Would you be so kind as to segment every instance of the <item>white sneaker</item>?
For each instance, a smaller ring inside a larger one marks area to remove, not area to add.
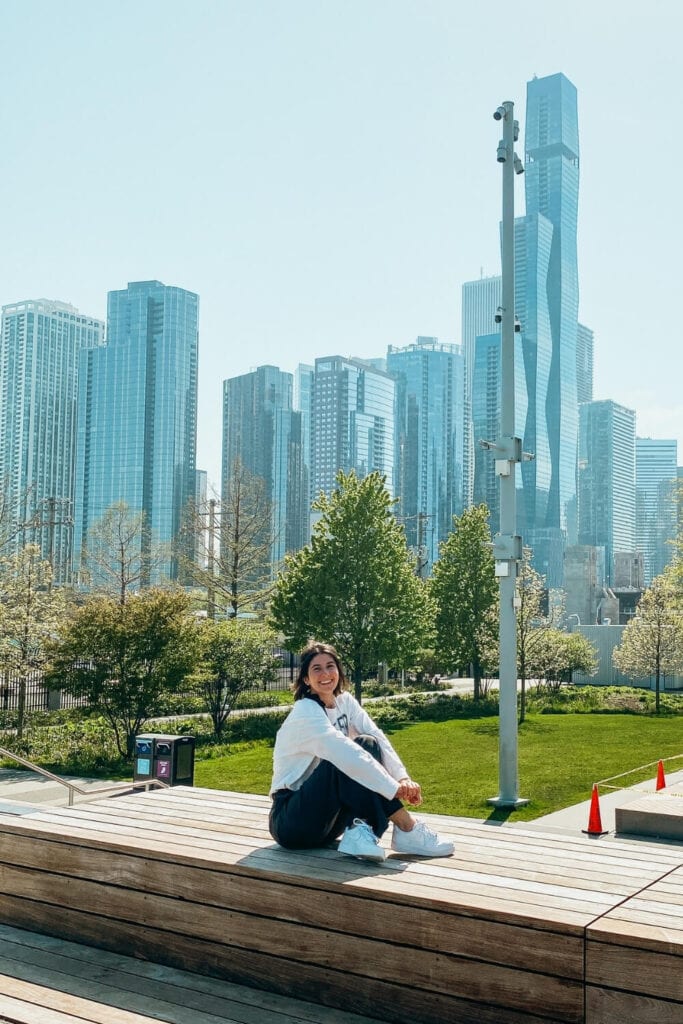
[[[385,849],[380,846],[379,840],[370,827],[363,819],[355,818],[352,825],[345,830],[338,847],[339,852],[346,855],[373,861],[384,861],[387,855]]]
[[[402,854],[429,857],[451,856],[454,851],[454,845],[451,841],[443,840],[423,822],[418,821],[411,831],[403,831],[394,824],[391,846],[393,851]]]

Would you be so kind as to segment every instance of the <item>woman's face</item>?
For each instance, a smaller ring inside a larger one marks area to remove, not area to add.
[[[313,693],[321,699],[323,703],[331,707],[335,704],[334,691],[339,683],[339,671],[335,660],[330,654],[318,654],[310,662],[305,680]]]

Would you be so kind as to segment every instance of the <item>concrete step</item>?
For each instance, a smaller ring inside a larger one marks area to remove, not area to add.
[[[615,826],[617,835],[635,835],[683,841],[683,784],[678,783],[657,792],[644,794],[634,801],[626,803],[615,808]]]

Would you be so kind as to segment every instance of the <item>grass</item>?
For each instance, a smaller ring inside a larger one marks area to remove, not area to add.
[[[424,811],[462,816],[529,820],[588,799],[592,783],[666,757],[683,754],[683,739],[680,717],[651,717],[617,714],[588,715],[584,714],[543,715],[530,715],[519,731],[519,757],[520,795],[531,798],[529,805],[514,812],[493,812],[485,800],[498,792],[498,719],[492,718],[426,722],[406,726],[393,732],[392,743],[424,790]],[[199,786],[267,794],[271,776],[272,742],[267,740],[235,745],[227,755],[196,763],[195,782]],[[656,775],[653,768],[623,780],[625,786]],[[683,759],[670,769],[683,768]]]

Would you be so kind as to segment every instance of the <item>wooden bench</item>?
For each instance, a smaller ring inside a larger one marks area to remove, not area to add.
[[[52,937],[0,925],[0,1024],[10,1020],[12,1024],[157,1024],[161,1021],[179,1024],[378,1024],[374,1020],[290,998],[155,964]]]
[[[276,847],[267,831],[268,799],[242,794],[178,788],[168,791],[99,801],[68,809],[0,815],[0,921],[146,959],[401,1024],[562,1022],[596,1024],[607,1020],[599,1006],[599,990],[631,992],[631,963],[615,967],[608,982],[585,965],[603,940],[600,925],[613,914],[674,873],[683,864],[683,849],[565,835],[436,816],[428,820],[456,843],[455,857],[426,861],[390,858],[381,866],[344,858],[333,849],[291,852]],[[683,992],[673,980],[665,998],[683,1020]],[[617,946],[614,934],[632,934],[615,916],[608,945]],[[647,958],[651,951],[633,937],[631,949]],[[679,934],[669,956],[680,957],[683,947]]]

